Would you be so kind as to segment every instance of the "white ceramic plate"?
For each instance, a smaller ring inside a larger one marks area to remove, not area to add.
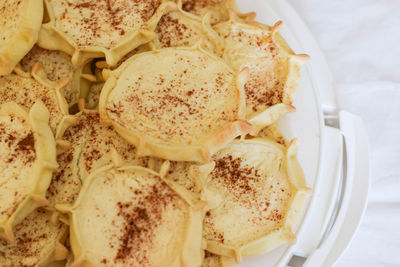
[[[317,179],[319,175],[319,168],[321,157],[323,120],[319,95],[314,86],[306,63],[302,69],[301,79],[294,103],[297,110],[294,114],[290,114],[283,118],[280,124],[283,133],[287,139],[297,138],[300,142],[299,152],[298,157],[306,178],[307,186],[314,188]],[[272,25],[283,18],[270,6],[268,1],[262,0],[238,0],[238,4],[241,12],[245,12],[256,11],[257,15],[256,20],[265,24]],[[253,257],[245,258],[239,266],[253,267],[264,266],[275,266],[290,253],[290,246],[284,245],[265,255]],[[304,53],[309,54],[310,52],[301,47],[296,39],[292,28],[283,20],[284,24],[280,32],[293,50],[297,53]],[[300,227],[294,231],[296,233],[302,228]],[[304,209],[307,213],[308,206]]]

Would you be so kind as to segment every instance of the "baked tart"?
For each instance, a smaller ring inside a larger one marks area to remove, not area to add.
[[[15,102],[28,108],[30,108],[36,101],[43,101],[43,102],[50,113],[50,119],[49,124],[54,134],[56,134],[58,126],[67,115],[68,117],[68,105],[63,95],[63,88],[69,83],[69,79],[67,77],[57,81],[50,81],[46,75],[42,64],[39,62],[32,67],[31,73],[27,73],[20,71],[16,74],[11,74],[6,76],[0,77],[0,103]]]
[[[111,165],[97,170],[87,178],[76,202],[72,207],[60,206],[58,208],[69,213],[71,229],[70,238],[74,259],[72,266],[199,266],[201,262],[201,234],[203,213],[201,207],[191,205],[185,198],[185,191],[175,191],[173,184],[164,180],[158,173],[142,167],[132,166],[115,168]]]
[[[205,162],[209,161],[211,155],[227,144],[237,136],[246,134],[252,131],[249,123],[243,120],[244,108],[243,84],[245,83],[247,74],[245,70],[238,74],[221,60],[198,47],[191,48],[167,48],[135,55],[111,73],[104,86],[100,95],[99,110],[101,118],[104,123],[113,125],[118,133],[128,141],[137,147],[138,156],[152,156],[175,161],[188,161]]]
[[[77,66],[81,65],[91,58],[99,58],[104,57],[109,66],[114,66],[125,55],[140,45],[145,43],[154,38],[154,29],[162,15],[176,8],[176,4],[166,1],[161,0],[135,1],[124,0],[111,2],[104,0],[90,0],[83,2],[79,0],[60,1],[56,0],[45,0],[45,5],[47,13],[48,19],[42,26],[39,36],[38,45],[51,50],[60,50],[72,56],[72,63]]]
[[[1,27],[0,38],[0,76],[10,74],[19,61],[25,56],[34,45],[38,39],[39,29],[40,31],[43,15],[43,0],[2,0],[0,4],[0,23]]]
[[[0,238],[0,265],[4,267],[25,266],[45,266],[56,261],[60,261],[66,258],[68,254],[68,250],[63,244],[67,238],[68,226],[60,221],[57,213],[51,212],[43,208],[38,208],[38,209],[29,214],[26,218],[14,227],[15,237],[15,242],[10,242]]]
[[[213,52],[218,49],[217,46],[218,36],[212,36],[216,34],[212,29],[209,20],[211,16],[205,16],[201,18],[190,13],[186,12],[181,9],[181,3],[179,3],[179,9],[168,13],[163,16],[158,23],[155,29],[156,36],[151,43],[154,47],[156,49],[171,47],[191,47],[200,42],[202,46],[208,51]]]
[[[292,141],[288,149],[268,139],[256,138],[247,140],[236,140],[213,156],[217,165],[210,176],[210,180],[207,185],[208,189],[222,196],[222,200],[219,206],[207,212],[204,221],[204,230],[203,235],[207,243],[207,250],[215,254],[235,258],[239,263],[243,256],[258,255],[269,251],[282,244],[295,242],[296,238],[292,232],[302,212],[302,208],[306,198],[310,194],[310,189],[306,188],[304,176],[296,158],[296,141]]]
[[[285,114],[296,111],[292,104],[293,100],[300,78],[300,68],[304,62],[308,61],[309,56],[301,54],[295,54],[278,32],[283,22],[278,22],[272,27],[267,26],[260,23],[244,21],[238,17],[235,13],[231,12],[231,17],[229,21],[215,25],[214,28],[224,42],[224,50],[222,56],[224,59],[234,70],[239,71],[244,68],[249,69],[249,78],[245,85],[246,105],[246,117],[258,131],[276,121]]]
[[[56,147],[53,135],[49,127],[49,113],[43,103],[39,101],[33,105],[29,112],[25,108],[14,103],[6,103],[0,105],[0,190],[0,235],[11,241],[16,240],[13,231],[13,226],[19,223],[31,212],[38,207],[46,204],[45,194],[51,179],[52,171],[57,168],[56,157]]]
[[[99,112],[92,110],[84,110],[65,121],[60,128],[62,132],[57,138],[59,153],[57,160],[60,166],[53,174],[53,178],[47,193],[47,197],[52,205],[56,204],[65,203],[72,204],[78,195],[83,181],[94,171],[98,168],[110,164],[117,157],[122,161],[132,165],[137,165],[149,167],[151,163],[147,157],[141,158],[136,158],[136,148],[121,137],[113,130],[112,126],[106,126],[100,123]]]

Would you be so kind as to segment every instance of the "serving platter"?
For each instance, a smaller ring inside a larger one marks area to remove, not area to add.
[[[280,123],[281,130],[287,139],[297,138],[300,142],[298,157],[307,181],[307,186],[313,189],[314,193],[307,203],[302,220],[294,231],[298,237],[295,245],[284,245],[265,255],[247,258],[239,265],[244,267],[267,266],[331,266],[337,261],[349,244],[359,225],[366,206],[370,181],[369,176],[369,159],[368,142],[362,121],[358,116],[339,109],[335,99],[333,79],[323,55],[304,22],[286,0],[237,0],[241,12],[247,12],[256,11],[257,16],[256,20],[272,26],[277,20],[281,20],[285,23],[280,32],[296,53],[305,53],[311,55],[311,60],[303,66],[300,84],[297,93],[294,104],[297,110],[294,114],[287,115]]]

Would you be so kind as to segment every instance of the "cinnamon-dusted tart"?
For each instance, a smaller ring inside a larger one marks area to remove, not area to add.
[[[105,57],[108,65],[113,66],[126,54],[138,46],[151,40],[154,36],[153,31],[162,15],[176,8],[176,4],[172,2],[161,0],[140,0],[136,1],[124,0],[111,2],[104,0],[90,0],[83,2],[79,0],[60,1],[56,0],[45,0],[45,7],[50,21],[43,24],[39,36],[38,44],[42,47],[53,50],[60,50],[68,54],[72,55],[72,61],[75,66],[81,65],[91,58],[96,58]]]
[[[203,211],[200,206],[194,206],[184,198],[186,192],[175,189],[172,182],[167,182],[157,173],[145,168],[136,166],[118,167],[108,166],[97,170],[87,178],[76,202],[72,207],[59,206],[58,208],[70,214],[71,236],[71,243],[74,259],[72,266],[199,266],[201,262],[201,239]]]
[[[68,105],[63,95],[63,88],[68,84],[69,80],[67,77],[57,81],[50,81],[46,75],[42,64],[39,62],[32,67],[31,73],[27,73],[20,71],[16,74],[11,74],[6,76],[0,77],[0,103],[15,102],[28,108],[30,108],[33,104],[39,100],[43,102],[50,113],[50,120],[49,124],[54,134],[56,134],[58,126],[67,115],[68,117]]]
[[[0,23],[1,27],[0,36],[0,76],[10,74],[19,61],[26,55],[36,42],[38,39],[38,34],[41,26],[43,15],[43,0],[2,0],[0,3]]]
[[[283,115],[295,111],[295,109],[292,105],[293,100],[300,78],[300,68],[303,63],[307,61],[309,57],[306,55],[295,54],[278,32],[283,22],[278,22],[272,27],[267,26],[256,22],[244,22],[231,11],[231,19],[226,22],[215,25],[214,29],[216,30],[225,43],[224,46],[223,58],[234,70],[249,69],[249,79],[245,85],[246,103],[246,118],[259,130],[276,121]]]
[[[136,158],[136,148],[121,137],[114,130],[112,126],[107,126],[100,123],[99,112],[92,110],[83,110],[64,122],[60,128],[60,134],[57,138],[59,153],[57,160],[60,166],[53,174],[52,181],[46,195],[51,205],[63,203],[72,204],[78,195],[83,181],[94,171],[100,167],[110,164],[116,157],[127,164],[151,167],[150,159],[146,157],[140,158]]]
[[[216,43],[219,41],[219,37],[214,35],[217,34],[212,29],[209,21],[210,17],[208,16],[201,18],[190,13],[186,12],[181,9],[181,3],[179,3],[179,8],[164,15],[159,21],[155,30],[156,36],[151,43],[156,49],[170,47],[189,47],[193,46],[197,43],[201,42],[202,47],[211,52],[218,51],[220,44]]]
[[[56,158],[56,148],[54,138],[49,126],[49,113],[43,103],[39,101],[34,104],[28,113],[25,108],[14,103],[6,103],[0,105],[0,206],[0,235],[11,241],[15,240],[13,232],[13,226],[19,223],[31,212],[36,208],[46,204],[45,193],[50,183],[52,172],[57,167]]]
[[[139,156],[152,156],[177,161],[188,161],[207,162],[213,154],[237,136],[253,131],[248,122],[244,121],[244,106],[243,85],[246,80],[246,70],[238,74],[220,59],[206,52],[197,46],[192,48],[166,48],[133,56],[116,70],[111,73],[103,88],[100,96],[99,109],[101,118],[105,123],[112,124],[120,135],[137,147]]]
[[[83,67],[78,68],[73,66],[71,60],[71,56],[63,52],[59,51],[49,50],[38,47],[36,44],[20,62],[20,67],[24,72],[31,73],[33,66],[39,61],[42,65],[45,73],[48,79],[55,82],[69,77],[70,82],[63,88],[63,94],[69,106],[77,103],[81,95],[81,90],[83,96],[88,90],[90,85],[89,82],[81,77],[83,73]]]
[[[239,263],[243,256],[258,255],[269,251],[286,242],[295,242],[295,236],[292,231],[300,217],[305,199],[310,193],[310,189],[306,188],[304,176],[296,158],[296,141],[292,141],[287,149],[271,140],[258,138],[247,140],[238,140],[233,142],[227,147],[218,152],[214,157],[216,166],[211,175],[208,185],[209,190],[222,195],[222,201],[218,207],[207,212],[204,222],[204,230],[203,235],[207,242],[207,250],[215,254],[236,258]]]
[[[48,264],[65,259],[68,255],[68,251],[63,244],[67,236],[68,227],[60,221],[57,213],[48,211],[44,208],[39,208],[28,215],[26,218],[14,227],[15,235],[15,242],[10,242],[0,238],[0,265],[4,267],[25,266],[48,266]]]

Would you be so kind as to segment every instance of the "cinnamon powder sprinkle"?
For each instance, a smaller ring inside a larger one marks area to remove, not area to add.
[[[208,80],[202,77],[196,85],[191,80],[196,78],[196,72],[190,69],[204,69],[212,60],[206,55],[200,54],[193,58],[187,55],[187,51],[180,51],[168,57],[169,62],[178,66],[176,71],[169,77],[168,71],[163,70],[149,78],[148,84],[144,85],[144,74],[140,73],[127,84],[126,88],[118,88],[121,92],[121,97],[109,100],[105,108],[112,119],[118,121],[119,125],[126,128],[134,127],[138,130],[165,142],[186,142],[190,144],[200,137],[194,136],[193,131],[200,135],[201,130],[205,135],[216,129],[226,121],[231,121],[237,118],[237,106],[231,109],[224,110],[221,106],[214,105],[214,99],[227,97],[227,104],[236,104],[235,94],[232,89],[233,73],[226,69],[214,70]],[[131,114],[144,118],[139,120],[133,120]]]
[[[222,36],[226,39],[231,39],[236,43],[241,43],[247,47],[251,48],[256,53],[261,52],[264,54],[263,59],[259,61],[255,61],[249,60],[245,66],[249,68],[250,72],[250,76],[245,86],[246,100],[247,106],[251,108],[254,112],[257,112],[275,104],[282,103],[284,98],[286,70],[285,69],[286,64],[280,53],[279,49],[272,39],[270,32],[259,32],[252,34],[236,29],[233,29],[228,33]]]
[[[25,158],[24,164],[35,161],[36,157],[35,144],[35,140],[34,136],[32,132],[30,132],[27,136],[20,141],[18,142],[17,146],[16,151],[20,151],[26,155]]]
[[[167,206],[172,204],[178,197],[164,182],[160,182],[151,186],[150,193],[146,194],[141,191],[135,191],[135,196],[142,198],[137,205],[130,202],[118,202],[117,204],[118,216],[122,217],[124,221],[123,227],[119,241],[119,246],[114,261],[116,263],[125,263],[132,262],[132,257],[140,266],[150,264],[146,254],[147,245],[151,243],[154,237],[154,231],[162,222],[163,213]]]
[[[0,78],[0,103],[14,102],[20,105],[24,106],[28,108],[32,107],[34,103],[40,100],[44,103],[50,114],[50,119],[49,123],[50,127],[55,134],[57,126],[62,119],[63,115],[60,109],[59,103],[54,90],[49,87],[43,85],[32,78],[26,78],[13,74],[9,74],[11,75],[4,76]]]
[[[269,106],[276,105],[274,104],[282,103],[283,99],[283,89],[279,81],[275,81],[275,84],[271,87],[268,86],[265,81],[261,81],[261,82],[256,79],[252,80],[249,80],[245,85],[246,100],[252,107],[253,111],[255,112],[259,111],[260,107]]]
[[[260,179],[261,175],[258,170],[253,167],[247,166],[242,166],[242,158],[234,158],[230,155],[228,155],[216,160],[215,168],[211,174],[211,175],[216,182],[221,183],[237,198],[239,198],[245,194],[256,194],[256,189],[253,188],[254,184]]]
[[[177,19],[175,19],[169,14],[163,16],[157,26],[155,31],[157,35],[158,39],[161,44],[161,47],[189,46],[190,44],[188,40],[193,36],[192,30],[188,26],[181,22]]]
[[[51,241],[55,241],[54,237],[61,229],[63,227],[61,223],[56,226],[53,226],[47,211],[41,208],[34,211],[20,223],[15,226],[14,231],[16,239],[14,243],[9,242],[4,239],[0,238],[0,257],[7,257],[5,260],[1,259],[5,266],[24,266],[22,267],[35,266],[40,261],[44,250],[46,249],[45,245]]]
[[[17,159],[22,160],[22,164],[26,164],[34,162],[36,159],[35,140],[34,135],[32,131],[28,132],[28,134],[24,136],[20,136],[21,134],[9,129],[6,125],[0,124],[0,141],[5,142],[10,151],[9,157],[6,159],[6,163],[10,163],[15,161]],[[14,121],[14,116],[11,116],[11,121]]]
[[[267,178],[257,169],[244,163],[241,158],[235,158],[230,155],[225,156],[216,160],[216,164],[215,168],[211,174],[212,179],[212,183],[216,183],[225,188],[234,202],[242,207],[250,213],[249,222],[253,225],[268,225],[268,223],[273,222],[275,227],[279,227],[285,217],[282,213],[292,197],[292,193],[289,187],[287,191],[281,181],[273,180],[271,184],[263,189],[262,185]],[[212,210],[206,213],[204,224],[211,229],[214,227],[214,222],[219,214]],[[212,234],[212,238],[219,241],[224,242],[224,233],[216,231]]]
[[[134,0],[130,1],[94,0],[87,0],[86,2],[74,0],[70,0],[59,3],[61,10],[56,18],[63,26],[64,31],[77,39],[78,45],[97,45],[97,40],[104,37],[104,35],[112,33],[122,37],[130,30],[139,29],[144,26],[147,21],[153,16],[157,9],[161,4],[161,0]],[[132,21],[132,14],[138,14],[138,17]],[[79,28],[80,33],[75,33],[72,29]],[[115,45],[116,40],[111,40],[109,44]],[[73,13],[69,10],[73,9]]]

